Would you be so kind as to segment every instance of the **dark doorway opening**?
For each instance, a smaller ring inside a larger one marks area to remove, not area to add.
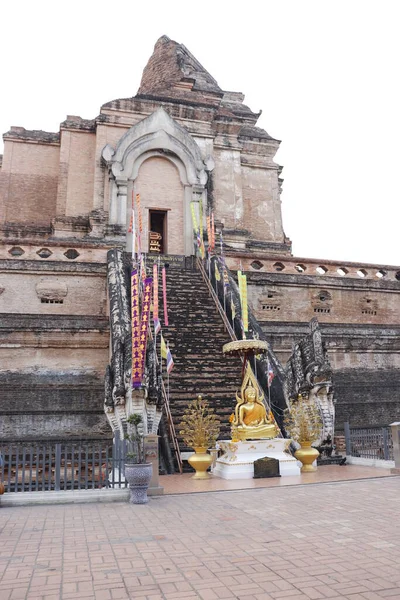
[[[158,210],[149,210],[149,253],[154,253],[167,254],[167,246],[166,242],[167,238],[167,212]]]

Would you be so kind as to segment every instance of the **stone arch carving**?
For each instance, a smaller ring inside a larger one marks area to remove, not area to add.
[[[155,157],[160,157],[164,158],[168,160],[175,165],[179,174],[180,180],[183,186],[187,186],[190,185],[187,176],[187,172],[184,165],[178,157],[170,153],[163,151],[154,150],[146,152],[140,155],[136,160],[133,167],[132,180],[136,180],[141,166],[144,162],[150,158]]]
[[[203,198],[206,203],[206,196],[205,185],[208,179],[206,166],[202,159],[199,147],[187,131],[169,116],[162,107],[148,117],[131,127],[120,139],[115,149],[107,144],[102,152],[102,157],[108,166],[110,175],[110,223],[126,228],[128,206],[127,201],[128,187],[137,177],[141,164],[147,159],[153,156],[162,156],[174,163],[178,170],[181,181],[185,189],[184,221],[185,225],[185,254],[193,254],[192,233],[190,210],[190,200]],[[131,242],[127,238],[127,247]]]

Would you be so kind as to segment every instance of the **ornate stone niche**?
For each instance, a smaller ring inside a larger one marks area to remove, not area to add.
[[[37,296],[43,304],[63,304],[66,297],[68,293],[68,288],[65,282],[48,279],[49,280],[41,280],[35,287]]]
[[[372,299],[370,296],[366,296],[362,298],[360,305],[361,314],[365,316],[366,318],[377,315],[378,308],[378,304],[376,300]]]
[[[326,290],[322,289],[317,292],[317,293],[313,295],[311,304],[313,308],[314,313],[319,314],[331,314],[331,309],[333,305],[332,297],[331,293]]]
[[[263,290],[258,298],[257,308],[257,312],[260,318],[264,317],[265,314],[270,313],[276,313],[281,310],[282,300],[282,293],[278,291],[275,288],[271,287]]]
[[[102,152],[102,158],[109,170],[110,188],[110,197],[109,220],[111,225],[118,225],[122,227],[123,234],[130,218],[131,210],[131,192],[135,193],[135,183],[142,163],[152,157],[162,157],[172,162],[178,170],[179,176],[184,189],[183,224],[182,236],[185,240],[185,255],[193,254],[193,237],[191,219],[190,201],[202,198],[205,207],[207,201],[205,185],[208,179],[207,170],[213,169],[213,163],[209,161],[203,162],[200,149],[187,130],[172,119],[164,109],[160,108],[148,117],[133,126],[121,137],[115,149],[108,144],[104,148]],[[131,234],[127,233],[127,248],[131,248]]]

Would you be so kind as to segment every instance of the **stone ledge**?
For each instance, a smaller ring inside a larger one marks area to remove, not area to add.
[[[89,315],[55,315],[31,314],[9,313],[2,313],[0,323],[0,331],[5,331],[9,330],[14,331],[19,330],[60,331],[64,333],[71,331],[76,331],[84,333],[94,331],[109,333],[109,319],[105,317],[101,317]]]
[[[41,272],[52,272],[81,273],[106,275],[107,269],[106,263],[85,263],[83,262],[69,263],[61,261],[50,261],[42,262],[39,260],[18,260],[4,259],[0,261],[0,271],[11,271],[16,272],[20,271]]]
[[[0,507],[53,504],[67,504],[109,502],[126,502],[129,497],[129,488],[122,489],[81,490],[69,491],[25,492],[15,492],[7,493],[0,497]]]
[[[116,489],[105,488],[97,490],[76,490],[36,492],[15,492],[7,493],[0,497],[0,507],[58,504],[104,503],[115,502],[128,502],[129,498],[129,488]],[[161,486],[154,488],[149,488],[148,492],[148,496],[158,496],[163,495],[164,491]]]

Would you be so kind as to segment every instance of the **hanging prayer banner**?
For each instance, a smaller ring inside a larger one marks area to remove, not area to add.
[[[238,282],[239,294],[240,300],[240,304],[242,308],[242,273],[239,269],[237,272]]]
[[[129,231],[127,232],[132,234],[132,257],[134,261],[135,259],[135,225],[134,204],[134,193],[132,190],[132,194],[131,213],[130,222],[128,230]]]
[[[166,365],[167,373],[169,374],[172,370],[174,366],[174,363],[172,355],[168,345],[165,343],[165,339],[161,334],[161,356],[165,361],[166,359]]]
[[[269,360],[267,360],[268,368],[268,387],[270,387],[272,383],[272,381],[275,375],[273,370],[269,362]]]
[[[162,269],[162,276],[163,294],[163,298],[164,318],[164,322],[165,326],[169,326],[168,319],[167,299],[166,278],[166,270],[164,266]]]
[[[231,299],[231,308],[232,322],[235,319],[236,313],[235,305],[234,304],[233,299]]]
[[[145,281],[146,277],[146,270],[145,259],[144,255],[140,255],[141,276],[143,282]]]
[[[203,203],[201,198],[199,201],[199,223],[200,245],[200,254],[202,259],[206,258],[205,257],[204,235],[203,226]]]
[[[205,248],[203,239],[201,239],[201,243],[200,250],[201,258],[204,259],[205,257]]]
[[[172,355],[168,345],[167,346],[167,360],[166,358],[167,366],[167,372],[169,375],[174,366],[174,363]]]
[[[191,202],[191,211],[192,219],[193,229],[196,233],[199,231],[199,227],[198,227],[196,214],[195,207],[195,202]]]
[[[200,235],[202,241],[203,239],[203,203],[201,198],[199,201],[199,223]]]
[[[151,299],[152,295],[151,293],[152,289],[152,278],[146,278],[144,282],[144,289],[142,299],[142,310],[140,326],[139,358],[139,364],[136,375],[135,382],[132,377],[132,387],[137,389],[141,385],[144,373],[144,369],[146,352],[148,327],[149,323]]]
[[[159,319],[159,312],[158,289],[158,267],[156,263],[153,266],[153,317],[155,336],[159,333],[161,329],[161,325]]]
[[[214,213],[212,213],[211,218],[211,249],[214,250],[215,248],[215,228],[214,217]]]
[[[131,271],[131,312],[132,334],[132,387],[134,388],[139,387],[141,382],[140,373],[140,361],[141,357],[140,346],[140,328],[139,305],[139,279],[137,269]]]
[[[137,232],[137,241],[138,255],[141,256],[141,241],[143,228],[141,211],[140,198],[140,194],[136,194],[137,216],[138,223]],[[133,195],[132,197],[132,213],[133,211]]]
[[[216,281],[220,281],[221,279],[219,269],[217,264],[217,260],[216,259],[214,263],[215,271],[215,277]]]
[[[210,253],[211,251],[211,229],[211,217],[209,216],[208,215],[206,220],[207,226],[207,231],[208,245],[208,249]]]
[[[161,333],[161,346],[160,344],[161,352],[161,358],[164,358],[166,361],[167,355],[167,347],[163,336]]]
[[[226,268],[224,265],[223,271],[224,287],[227,288],[229,287],[229,282],[228,273]]]
[[[246,275],[242,275],[242,314],[243,326],[244,332],[248,332],[248,314],[247,293],[247,279]]]
[[[141,210],[140,198],[140,194],[136,194],[136,200],[138,216],[138,224],[139,232],[142,233],[143,231],[143,226]]]

